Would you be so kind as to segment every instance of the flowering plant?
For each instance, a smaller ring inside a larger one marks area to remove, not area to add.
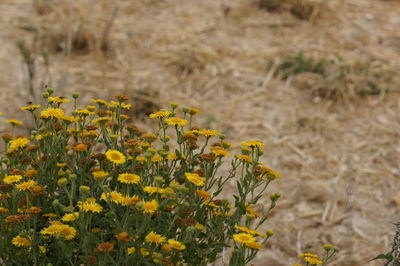
[[[262,198],[268,185],[280,175],[259,161],[264,143],[255,140],[241,143],[241,153],[230,157],[228,150],[231,146],[217,130],[201,129],[193,125],[193,119],[200,111],[194,108],[182,108],[183,118],[178,117],[178,105],[173,102],[168,110],[162,110],[149,116],[159,124],[154,133],[144,133],[135,126],[126,124],[129,118],[125,113],[132,108],[125,95],[117,95],[115,101],[107,102],[99,98],[84,109],[77,109],[78,93],[72,94],[74,111],[68,116],[62,106],[72,100],[53,96],[54,89],[48,89],[42,95],[42,104],[21,107],[31,115],[34,127],[29,138],[4,134],[2,138],[5,144],[0,166],[0,256],[5,264],[26,265],[43,265],[49,263],[56,265],[96,264],[101,265],[177,265],[181,264],[202,265],[221,259],[233,265],[244,265],[251,261],[274,233],[268,230],[262,233],[256,230],[267,220],[280,195],[271,193],[269,205],[263,213],[257,212],[254,207]],[[226,198],[227,192],[223,189],[230,180],[236,182],[236,192],[232,193],[232,198]],[[21,124],[12,119],[13,129]],[[220,167],[230,161],[229,170]]]

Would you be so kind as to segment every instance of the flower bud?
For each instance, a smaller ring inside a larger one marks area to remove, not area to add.
[[[170,105],[172,109],[176,109],[178,106],[179,105],[175,102],[171,102]]]
[[[159,184],[163,184],[164,182],[164,178],[160,176],[155,176],[154,178],[155,182]]]
[[[270,197],[271,200],[274,201],[278,200],[281,196],[279,193],[273,193],[275,194],[271,194]]]
[[[84,194],[88,193],[90,191],[90,187],[89,186],[81,185],[79,188],[80,192]]]
[[[135,207],[139,209],[143,208],[144,204],[142,201],[140,201],[136,203],[135,206]]]
[[[67,178],[60,178],[59,180],[58,178],[57,184],[60,186],[65,186],[66,185],[68,181]]]
[[[73,98],[75,99],[79,98],[80,94],[77,92],[73,92],[72,95]]]
[[[266,230],[265,232],[268,237],[270,237],[274,235],[274,232],[271,230]]]
[[[195,232],[196,230],[195,226],[190,226],[186,228],[186,232],[191,233]]]

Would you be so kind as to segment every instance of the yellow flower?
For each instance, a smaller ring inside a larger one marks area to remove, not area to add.
[[[63,236],[66,240],[70,240],[74,238],[75,237],[77,232],[76,229],[68,225],[66,225],[58,221],[52,221],[50,226],[41,230],[40,233],[43,235],[48,235],[52,237],[61,236]]]
[[[203,135],[207,137],[215,136],[220,134],[220,132],[216,130],[210,130],[204,129],[200,131],[199,130],[198,134]]]
[[[76,229],[68,225],[64,225],[62,226],[61,226],[60,230],[60,234],[62,234],[66,240],[70,240],[74,238],[76,235]]]
[[[114,244],[109,242],[103,242],[105,243],[101,243],[96,246],[95,251],[96,252],[111,252],[114,248]]]
[[[253,217],[259,218],[260,216],[254,209],[250,207],[246,207],[246,212]]]
[[[105,100],[101,99],[93,99],[92,102],[95,103],[99,104],[100,105],[107,105],[108,104]]]
[[[67,116],[63,116],[60,118],[64,121],[71,123],[75,123],[79,121],[79,117]]]
[[[50,119],[54,118],[57,119],[61,119],[64,115],[64,111],[62,109],[58,108],[48,108],[42,111],[41,110],[40,117],[43,119]]]
[[[6,122],[14,126],[18,125],[22,125],[24,123],[20,121],[15,119],[9,119],[11,120],[6,120]]]
[[[257,235],[259,236],[264,237],[266,236],[260,233],[255,230],[252,230],[246,227],[243,227],[235,225],[234,228],[243,232],[253,235]]]
[[[50,102],[61,103],[65,103],[70,102],[70,100],[63,97],[57,96],[55,97],[48,97],[48,99]]]
[[[47,213],[43,214],[44,217],[48,217],[53,218],[57,217],[57,214],[53,213]]]
[[[38,247],[40,252],[42,253],[46,253],[47,250],[45,246],[39,245]]]
[[[138,156],[135,158],[138,162],[142,163],[146,161],[146,158],[142,156]]]
[[[115,203],[120,203],[123,197],[122,194],[116,191],[112,191],[109,193],[102,193],[101,195],[101,199],[106,201],[110,200]]]
[[[251,157],[248,155],[236,155],[236,158],[242,161],[249,163],[253,162],[252,161]]]
[[[9,209],[2,207],[0,207],[0,214],[4,214],[9,212]]]
[[[124,154],[116,150],[108,150],[105,154],[107,159],[113,163],[116,164],[122,164],[126,162],[126,158]]]
[[[209,192],[202,190],[196,190],[196,194],[201,198],[206,200],[211,198],[211,196]]]
[[[305,258],[305,257],[318,258],[318,255],[310,253],[302,253],[304,254],[300,254],[299,256]]]
[[[21,247],[27,247],[31,246],[31,242],[26,238],[22,237],[18,235],[19,236],[17,236],[12,239],[12,243],[14,246]]]
[[[167,159],[170,160],[174,160],[178,159],[177,155],[173,153],[171,153],[167,155]]]
[[[20,191],[28,190],[29,189],[35,186],[36,184],[36,182],[32,180],[28,180],[30,181],[26,181],[16,185],[16,188]]]
[[[140,201],[140,198],[138,196],[134,195],[135,196],[125,196],[121,197],[118,201],[119,203],[125,206],[132,206],[136,204],[136,203]]]
[[[100,213],[103,209],[103,208],[100,204],[96,203],[96,200],[92,198],[88,198],[82,203],[83,202],[78,202],[78,207],[85,212],[95,212]]]
[[[159,193],[163,193],[164,190],[161,188],[149,186],[145,186],[143,189],[143,191],[151,195],[158,192]]]
[[[234,241],[239,242],[244,245],[248,245],[250,243],[255,242],[255,238],[251,235],[246,233],[240,233],[238,234],[234,234],[233,237]]]
[[[201,177],[196,173],[185,173],[186,178],[192,183],[197,186],[204,186],[205,183],[203,182],[207,179],[203,177]]]
[[[249,248],[259,250],[263,248],[264,246],[262,244],[255,242],[251,242],[246,245],[249,247]]]
[[[157,201],[158,200],[153,200],[151,201],[143,201],[143,212],[146,213],[152,214],[158,209],[159,205]]]
[[[144,256],[144,257],[149,255],[150,254],[145,248],[141,248],[140,251],[141,255]]]
[[[195,108],[189,108],[189,114],[194,115],[200,114],[201,112],[199,109]]]
[[[19,137],[10,141],[10,144],[7,151],[10,152],[12,152],[21,148],[22,148],[26,147],[29,143],[30,142],[29,139],[23,137]]]
[[[75,212],[73,213],[69,213],[64,215],[61,219],[62,221],[67,222],[75,221],[79,216],[79,212]]]
[[[86,151],[88,147],[88,145],[86,144],[80,143],[78,143],[74,145],[73,144],[72,149],[75,151],[79,152]]]
[[[106,172],[101,170],[97,170],[99,171],[93,171],[92,174],[95,178],[100,179],[107,177],[110,174]]]
[[[125,173],[121,173],[123,174],[119,174],[118,179],[119,182],[127,184],[138,184],[140,180],[140,176],[139,176],[135,174]]]
[[[152,155],[151,161],[155,163],[160,162],[164,159],[159,155],[154,155],[153,157]]]
[[[41,105],[29,105],[27,106],[19,108],[22,110],[33,111],[39,108],[41,108]]]
[[[164,243],[166,241],[166,237],[163,236],[159,234],[157,234],[152,231],[153,232],[151,232],[145,237],[145,241],[150,243],[154,243],[158,245]]]
[[[187,125],[188,121],[187,120],[176,117],[174,117],[166,119],[167,124],[170,125],[180,126],[182,127],[186,125]]]
[[[217,146],[216,146],[212,148],[212,153],[217,156],[225,157],[231,155],[221,147]]]
[[[76,115],[85,117],[91,115],[95,115],[95,113],[90,111],[86,109],[77,109],[79,110],[75,110],[74,112]]]
[[[174,249],[178,250],[182,250],[186,249],[185,243],[184,245],[182,242],[171,239],[169,239],[168,242],[169,246]]]
[[[324,262],[316,258],[310,257],[304,257],[304,260],[311,264],[312,265],[316,265],[321,264]]]
[[[111,120],[113,118],[109,117],[102,117],[95,119],[91,122],[95,123],[99,123],[102,124],[106,122]]]
[[[101,232],[101,228],[97,227],[93,227],[91,230],[92,233],[97,233]]]
[[[148,116],[151,118],[160,118],[165,117],[170,115],[172,113],[169,111],[158,111],[160,112],[153,113]]]
[[[119,240],[125,242],[130,242],[132,239],[127,232],[122,232],[114,236]]]
[[[3,182],[7,184],[10,184],[18,182],[22,179],[22,176],[20,175],[11,175],[7,176],[3,178]]]
[[[243,146],[254,147],[260,147],[264,146],[264,143],[260,142],[261,141],[252,140],[251,141],[245,142],[242,143]]]
[[[204,230],[205,226],[204,228],[204,225],[197,223],[195,226],[196,229],[200,231]]]
[[[128,255],[129,255],[133,254],[136,250],[136,248],[135,247],[131,247],[127,249],[127,251]]]

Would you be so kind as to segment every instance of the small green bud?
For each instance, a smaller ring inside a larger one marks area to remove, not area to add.
[[[46,99],[49,97],[49,93],[47,92],[43,92],[42,95],[43,98]]]
[[[176,109],[178,106],[179,105],[175,102],[171,102],[170,105],[172,109]]]
[[[73,92],[72,95],[73,98],[75,99],[79,98],[80,94],[77,92]]]
[[[281,196],[282,195],[278,193],[274,193],[270,195],[270,199],[273,201],[274,201],[278,200]]]
[[[186,232],[191,233],[195,232],[196,230],[197,229],[193,226],[190,226],[186,228]]]
[[[155,176],[154,178],[155,182],[159,184],[163,184],[164,182],[164,178],[160,176]]]
[[[59,200],[55,199],[57,200],[53,200],[52,204],[54,208],[62,207],[61,202],[60,204]]]
[[[163,255],[160,253],[158,253],[154,256],[152,257],[155,259],[159,259],[159,260],[163,259]]]
[[[49,93],[50,96],[54,91],[54,88],[47,88],[47,92]]]
[[[223,140],[227,137],[223,134],[220,134],[219,137],[222,141]]]
[[[188,113],[189,111],[190,110],[186,107],[183,107],[182,109],[183,113]]]
[[[274,232],[271,230],[266,230],[266,232],[265,232],[268,237],[270,237],[274,235]]]
[[[77,178],[77,175],[75,174],[70,174],[69,177],[69,179],[74,180],[78,179]]]
[[[139,209],[143,208],[144,204],[142,201],[140,201],[136,203],[135,206],[135,207]]]

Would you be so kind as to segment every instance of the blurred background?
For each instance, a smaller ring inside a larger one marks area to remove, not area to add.
[[[276,232],[265,249],[259,253],[254,265],[281,266],[299,262],[298,254],[304,252],[322,252],[322,244],[331,243],[342,249],[332,265],[379,265],[383,262],[367,262],[380,253],[390,250],[394,227],[392,223],[399,221],[400,193],[399,137],[400,129],[399,113],[400,31],[400,1],[396,0],[117,0],[0,0],[0,108],[4,115],[2,119],[21,119],[29,129],[29,117],[16,110],[30,102],[38,102],[42,88],[47,85],[56,89],[55,95],[70,97],[71,92],[79,92],[82,107],[93,98],[110,99],[117,94],[126,94],[133,106],[131,122],[145,128],[153,127],[145,116],[175,101],[184,106],[200,108],[204,114],[197,120],[200,127],[211,127],[222,131],[237,148],[241,141],[256,139],[266,142],[264,161],[283,176],[269,191],[283,194],[265,227]],[[5,134],[10,128],[2,122],[0,132]],[[262,211],[265,206],[261,205],[257,209]]]

